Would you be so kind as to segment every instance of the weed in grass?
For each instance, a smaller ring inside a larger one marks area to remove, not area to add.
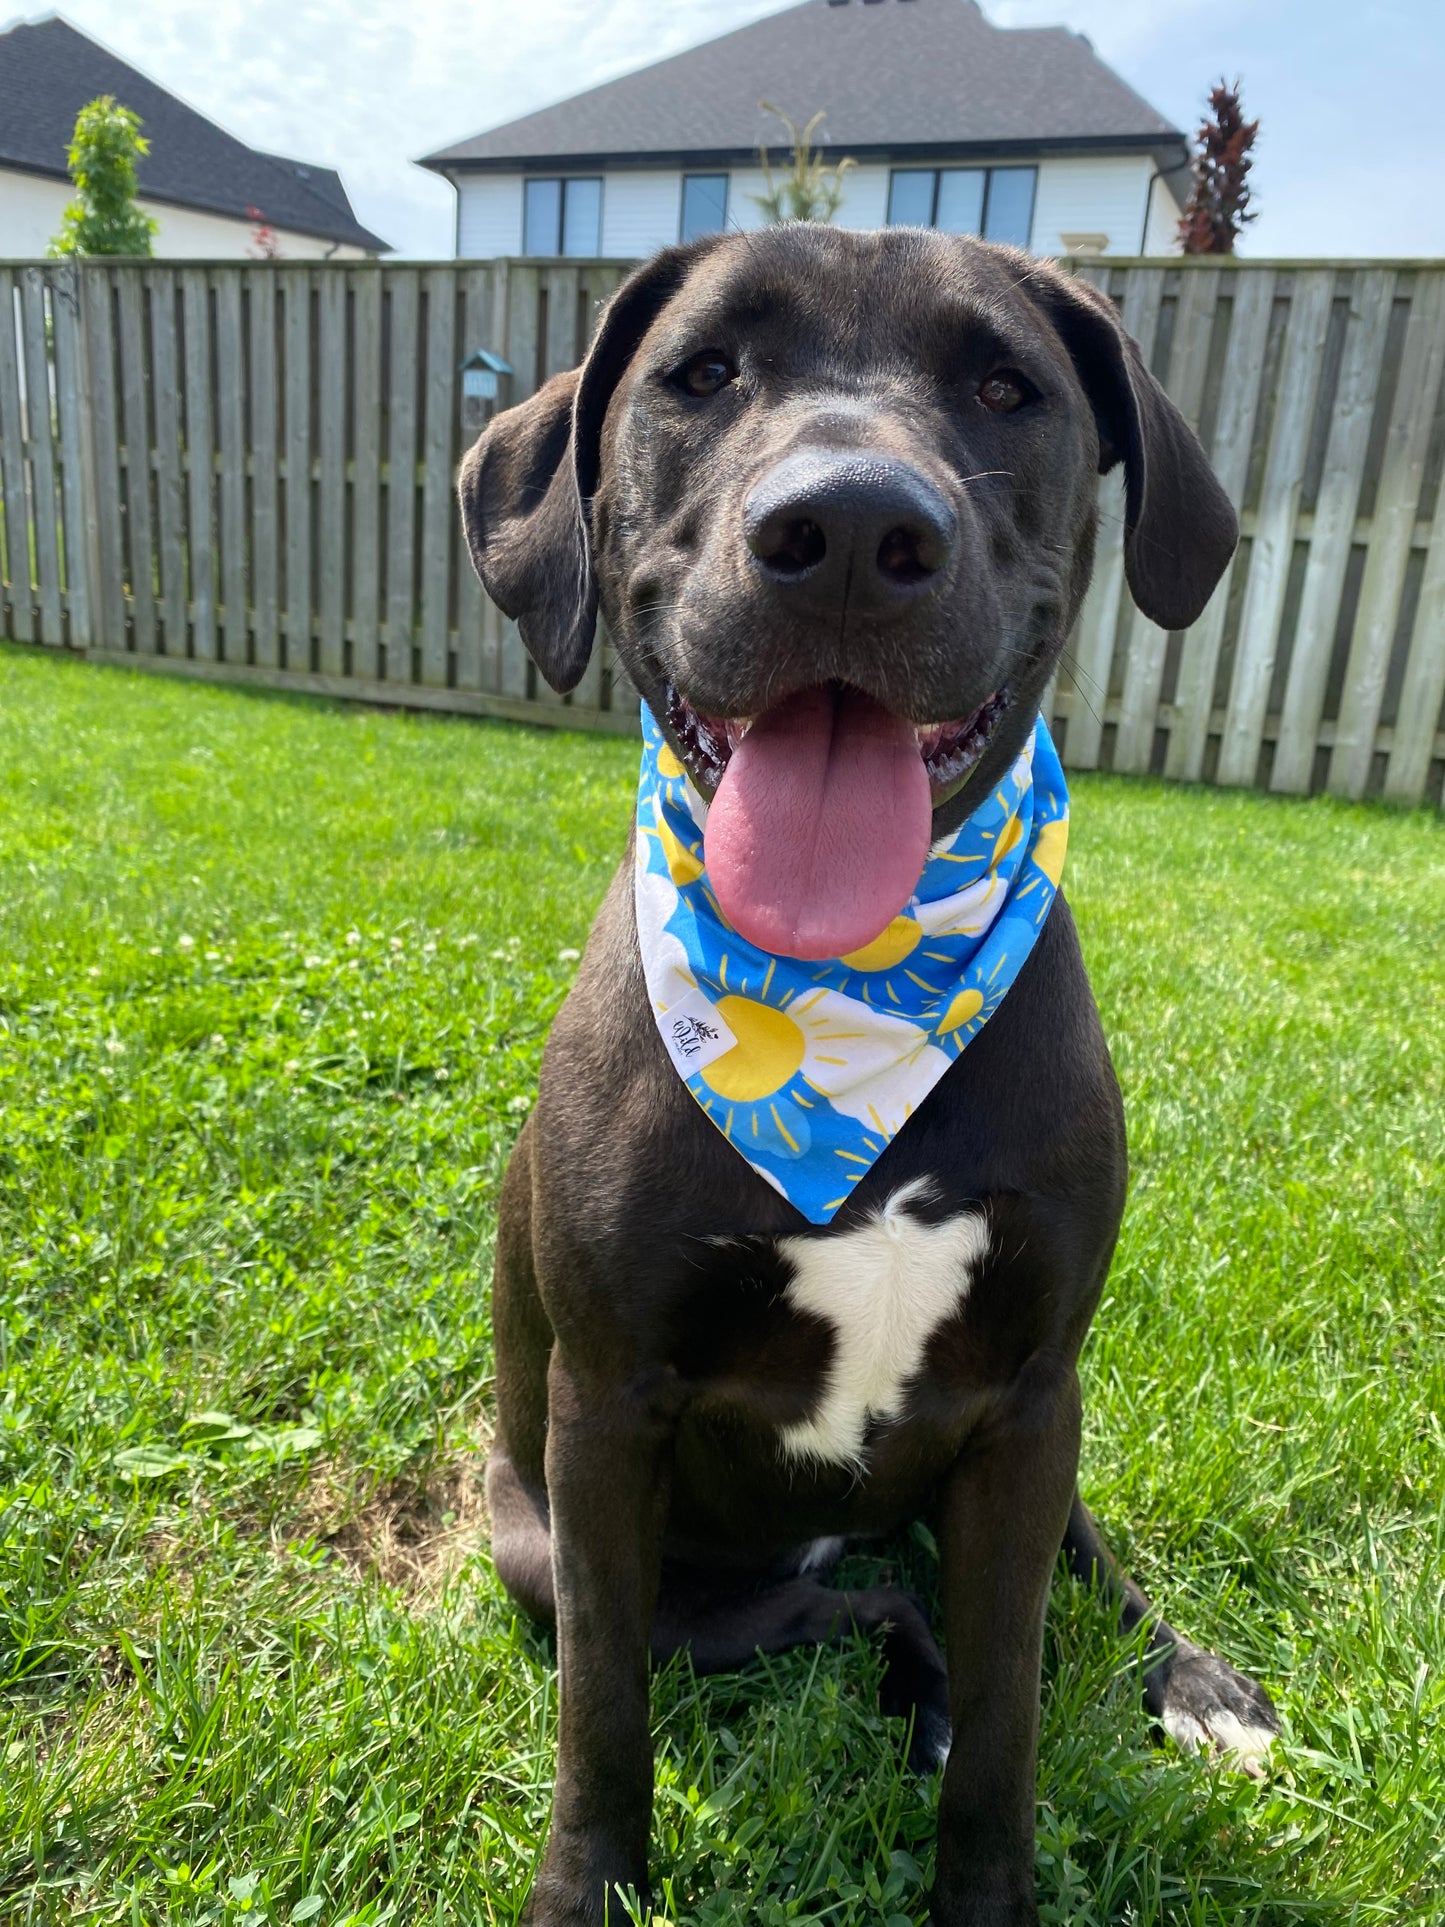
[[[625,834],[636,763],[630,744],[377,715],[143,679],[0,649],[0,1482],[1,1919],[31,1924],[512,1923],[547,1819],[554,1704],[550,1645],[516,1616],[489,1567],[478,1477],[488,1425],[491,1349],[486,1287],[497,1181],[532,1090],[542,1042]],[[1126,1093],[1135,1173],[1123,1240],[1086,1355],[1086,1490],[1117,1545],[1181,1626],[1269,1683],[1290,1735],[1263,1788],[1151,1746],[1130,1669],[1097,1601],[1060,1578],[1046,1636],[1038,1861],[1043,1918],[1056,1927],[1379,1927],[1445,1921],[1445,1312],[1445,1014],[1437,960],[1445,913],[1445,830],[1426,814],[1078,780],[1068,884]],[[698,1682],[677,1662],[656,1681],[658,1912],[673,1923],[918,1922],[924,1913],[937,1786],[908,1777],[877,1703],[878,1654],[858,1641]],[[932,1595],[936,1563],[924,1533],[900,1550],[850,1556],[844,1577],[867,1584],[889,1566]]]

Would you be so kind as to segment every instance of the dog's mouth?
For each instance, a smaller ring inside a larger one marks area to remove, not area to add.
[[[1010,686],[1005,683],[965,718],[947,722],[911,724],[935,807],[947,799],[982,756],[1013,699]],[[737,748],[759,719],[754,716],[727,718],[705,714],[695,709],[674,685],[667,686],[669,724],[693,779],[708,797],[717,790]]]
[[[754,717],[727,718],[706,714],[670,688],[668,719],[692,777],[710,798],[704,857],[717,902],[738,933],[762,950],[810,959],[840,959],[869,946],[916,891],[931,844],[933,809],[958,787],[986,750],[1011,700],[1005,685],[964,718],[918,725],[848,685],[828,684],[798,691]]]

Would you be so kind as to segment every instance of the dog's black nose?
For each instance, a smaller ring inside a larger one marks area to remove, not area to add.
[[[945,566],[958,533],[956,515],[933,483],[907,463],[876,451],[814,449],[793,454],[769,471],[750,492],[743,507],[743,534],[757,567],[772,582],[791,589],[813,605],[849,606],[876,611],[903,606]]]

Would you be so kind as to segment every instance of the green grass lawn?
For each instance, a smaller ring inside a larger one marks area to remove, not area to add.
[[[498,1177],[531,1092],[543,1039],[626,829],[637,755],[630,743],[354,712],[127,675],[0,649],[0,1719],[0,1920],[9,1923],[513,1922],[546,1825],[554,1700],[550,1647],[514,1615],[489,1566],[479,1488],[492,1371],[486,1282]],[[1127,1095],[1135,1176],[1120,1252],[1086,1355],[1085,1491],[1118,1547],[1179,1624],[1267,1682],[1288,1728],[1272,1780],[1260,1788],[1155,1746],[1098,1602],[1060,1576],[1049,1616],[1040,1781],[1039,1883],[1050,1924],[1419,1923],[1445,1921],[1445,996],[1445,828],[1431,815],[1089,779],[1077,781],[1068,885]],[[675,1923],[920,1922],[937,1786],[910,1778],[876,1706],[877,1656],[859,1642],[700,1683],[675,1664],[656,1687],[658,1907]],[[900,1558],[927,1591],[933,1568],[923,1535]]]

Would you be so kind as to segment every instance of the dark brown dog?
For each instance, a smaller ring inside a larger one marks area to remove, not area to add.
[[[1081,1422],[1076,1360],[1115,1245],[1127,1178],[1121,1100],[1063,896],[1008,997],[825,1228],[810,1225],[725,1142],[674,1072],[655,1028],[640,965],[628,858],[619,870],[546,1050],[537,1105],[520,1137],[504,1183],[494,1287],[500,1436],[488,1475],[497,1569],[518,1602],[557,1631],[562,1693],[552,1834],[528,1914],[537,1927],[600,1922],[612,1883],[645,1887],[652,1794],[647,1662],[685,1647],[702,1671],[858,1627],[883,1631],[889,1709],[911,1715],[915,1759],[946,1758],[932,1909],[939,1927],[1034,1923],[1033,1862],[1041,1627],[1057,1553],[1116,1589],[1125,1627],[1149,1622],[1148,1706],[1176,1736],[1258,1761],[1277,1725],[1261,1689],[1174,1633],[1112,1564],[1075,1489]],[[1236,521],[1195,440],[1097,294],[1021,253],[934,234],[793,226],[666,251],[631,277],[609,308],[587,362],[493,424],[467,460],[460,487],[468,538],[481,577],[556,689],[575,685],[591,650],[599,601],[622,659],[706,798],[729,756],[726,719],[756,718],[808,689],[872,702],[933,731],[924,748],[939,836],[961,822],[1019,754],[1092,569],[1098,473],[1125,463],[1127,580],[1144,613],[1171,630],[1197,617],[1234,547]],[[847,1311],[828,1311],[830,1277],[857,1279],[884,1236],[892,1256],[876,1280],[913,1317],[924,1285],[949,1296],[892,1389],[901,1418],[838,1409]],[[926,1515],[940,1545],[947,1666],[915,1601],[893,1589],[837,1592],[816,1575],[849,1536],[885,1534]],[[820,1445],[807,1462],[783,1456],[781,1430],[813,1421]]]

